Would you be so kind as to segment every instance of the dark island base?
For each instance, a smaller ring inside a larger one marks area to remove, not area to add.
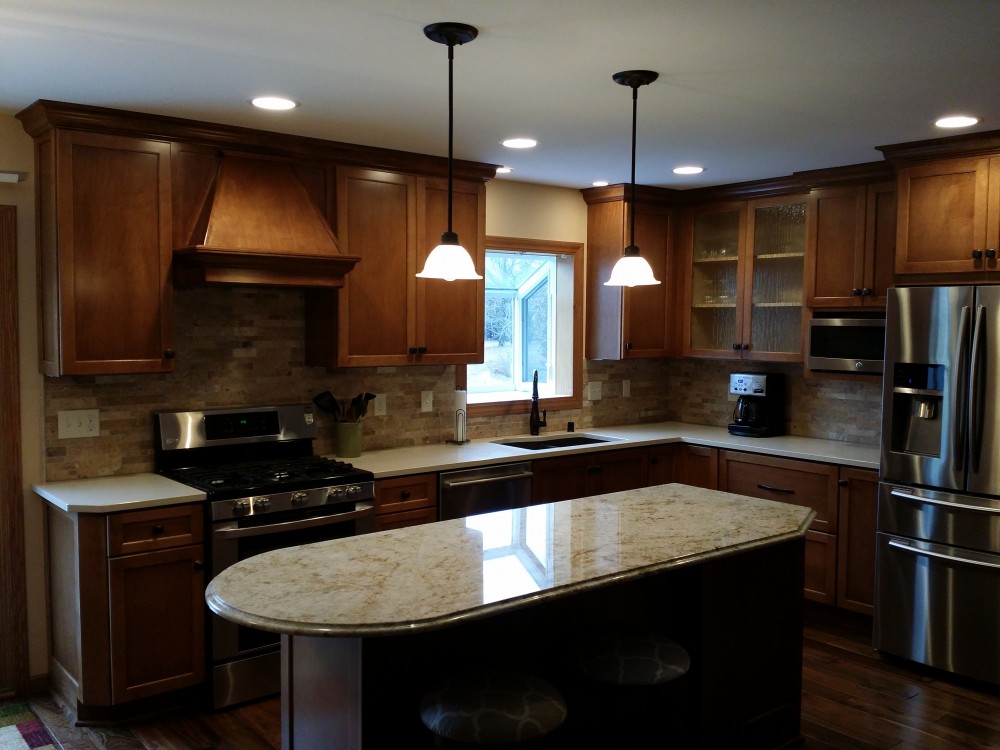
[[[607,710],[577,710],[581,687],[573,677],[565,659],[569,638],[587,628],[639,623],[664,631],[689,651],[692,665],[689,674],[655,698],[641,721],[650,720],[660,742],[684,748],[780,748],[800,739],[804,541],[798,539],[624,582],[615,582],[553,600],[526,604],[514,611],[421,634],[364,638],[283,637],[282,731],[284,748],[348,748],[429,747],[430,737],[419,721],[417,707],[421,694],[436,675],[455,670],[491,667],[526,670],[548,679],[568,696],[570,715],[559,736],[563,747],[581,747],[581,738],[592,741],[611,730],[619,740],[627,729],[607,721],[618,709],[610,703]],[[634,702],[627,701],[624,710],[634,710]]]

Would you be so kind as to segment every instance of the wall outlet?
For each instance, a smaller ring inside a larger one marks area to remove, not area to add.
[[[586,400],[593,401],[601,400],[602,396],[602,386],[601,381],[590,381],[587,385],[587,393]]]
[[[631,388],[629,379],[623,379],[622,384],[622,394],[623,398],[629,398],[631,395]]]
[[[386,416],[386,394],[382,393],[375,394],[375,398],[371,403],[374,416]]]
[[[431,412],[433,409],[433,391],[421,391],[421,412]]]
[[[84,409],[82,410],[69,410],[57,412],[58,422],[58,438],[63,439],[100,436],[99,419],[99,409]]]

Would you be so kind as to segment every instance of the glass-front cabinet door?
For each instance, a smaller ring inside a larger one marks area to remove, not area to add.
[[[749,354],[751,358],[800,360],[802,350],[803,284],[806,231],[806,201],[799,199],[789,202],[762,204],[758,202],[751,203],[748,231],[752,245],[752,263],[748,272],[752,273],[749,321],[744,338],[750,345]]]
[[[738,356],[740,334],[743,325],[741,304],[743,271],[742,257],[746,222],[746,204],[741,202],[694,208],[691,220],[691,254],[689,320],[685,350],[696,356],[711,357],[727,357]]]
[[[689,217],[690,278],[684,353],[689,356],[792,361],[801,360],[806,203],[803,197],[794,197],[708,205],[693,208]]]

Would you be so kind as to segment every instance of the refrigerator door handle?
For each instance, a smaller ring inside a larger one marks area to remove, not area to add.
[[[973,332],[970,368],[971,372],[968,417],[970,439],[969,444],[971,471],[975,473],[979,472],[982,442],[983,422],[982,410],[984,381],[983,373],[984,359],[982,355],[986,334],[984,328],[985,306],[978,305],[976,312],[975,324]]]
[[[966,402],[966,396],[968,377],[968,336],[969,320],[971,312],[969,306],[965,305],[961,311],[958,334],[958,350],[956,354],[957,369],[956,380],[957,385],[956,389],[954,406],[955,422],[952,433],[952,447],[953,467],[954,471],[959,472],[963,471],[965,466],[965,439],[967,428],[968,406]]]
[[[917,555],[940,559],[955,563],[994,569],[1000,569],[1000,564],[992,563],[968,558],[959,554],[945,554],[926,549],[914,547],[900,540],[892,539],[888,543],[889,546],[895,549],[908,552]]]
[[[910,493],[894,488],[889,492],[892,497],[919,503],[924,503],[958,510],[979,512],[983,513],[1000,514],[1000,508],[987,507],[970,505],[931,498]]]

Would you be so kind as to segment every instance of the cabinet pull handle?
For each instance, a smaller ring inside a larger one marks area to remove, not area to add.
[[[861,296],[862,292],[862,290],[858,288],[852,288],[850,294],[850,296],[854,297]]]
[[[742,350],[748,350],[750,349],[750,345],[748,344],[742,344]]]
[[[760,489],[773,492],[787,494],[794,494],[795,490],[793,489],[776,487],[760,483],[756,486]]]
[[[412,346],[408,348],[408,353],[411,354],[417,354],[418,350],[416,346]]]
[[[155,535],[163,534],[165,530],[164,526],[161,524],[157,524],[152,527],[152,534]]]
[[[985,256],[989,259],[995,259],[997,256],[997,251],[992,248],[985,250]]]
[[[417,347],[417,353],[419,354],[423,354],[427,353],[428,350],[426,346],[421,346]]]
[[[410,491],[406,490],[402,490],[400,494],[401,499],[405,500],[410,499],[411,495]]]
[[[740,350],[740,348],[741,348],[739,343],[733,343],[732,345],[732,349],[736,351]]]
[[[983,251],[980,249],[974,249],[972,252],[971,257],[976,260],[983,258]]]
[[[174,359],[176,356],[176,351],[172,349],[166,349],[163,354],[163,359]]]
[[[631,350],[632,348],[632,346],[631,342],[626,342],[625,345],[625,349],[627,350]]]
[[[195,560],[193,563],[193,567],[195,571],[200,571],[204,569],[204,562],[201,560]]]
[[[839,479],[838,482],[838,486],[845,487],[849,484],[848,480],[844,479]]]
[[[869,288],[863,288],[861,291],[861,296],[871,296],[873,295],[873,291]]]

